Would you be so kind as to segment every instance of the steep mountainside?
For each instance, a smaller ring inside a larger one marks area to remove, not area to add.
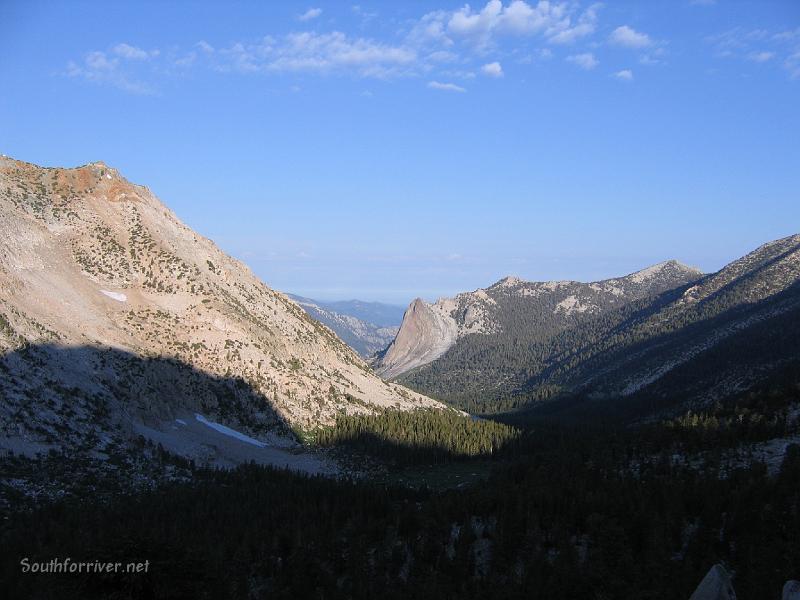
[[[594,396],[630,396],[635,394],[665,398],[679,396],[700,401],[712,400],[747,388],[772,373],[800,360],[800,234],[767,243],[672,297],[662,297],[660,302],[632,317],[599,343],[582,349],[567,359],[571,364],[567,376],[557,378],[574,388],[584,389]],[[537,385],[542,382],[531,381],[528,385]]]
[[[605,310],[583,310],[584,318],[560,323],[541,309],[529,308],[527,321],[519,317],[514,328],[509,323],[496,333],[463,337],[436,361],[400,376],[400,380],[418,389],[477,410],[509,409],[541,399],[577,394],[587,398],[630,398],[631,405],[666,406],[701,404],[735,394],[800,360],[800,257],[800,235],[768,243],[717,272],[671,288],[667,285]],[[626,278],[640,281],[658,270],[653,268]]]
[[[418,299],[413,302],[406,313],[398,335],[377,364],[378,372],[387,377],[394,377],[416,367],[430,363],[443,355],[461,340],[472,334],[494,339],[517,339],[528,334],[538,337],[551,336],[578,323],[584,322],[624,305],[694,281],[700,277],[701,272],[674,261],[668,261],[624,277],[591,283],[581,283],[572,281],[528,282],[510,276],[487,288],[439,300],[433,305]]]
[[[374,303],[344,302],[326,303],[290,294],[289,297],[302,307],[310,316],[328,327],[336,333],[339,338],[360,354],[364,358],[369,358],[377,352],[386,348],[393,340],[399,329],[399,324],[402,314],[396,324],[385,324],[389,317],[378,308],[386,305]],[[349,313],[361,314],[366,318],[372,317],[378,320],[370,322]],[[373,307],[378,307],[377,310],[369,310]]]
[[[77,443],[87,448],[119,434],[141,434],[177,448],[186,443],[196,449],[219,445],[193,436],[192,441],[171,439],[200,423],[235,440],[258,444],[239,430],[267,440],[269,433],[332,423],[338,411],[361,412],[375,406],[408,408],[438,405],[430,399],[378,378],[355,352],[283,294],[268,288],[243,265],[185,226],[147,188],[130,183],[103,162],[72,169],[44,168],[3,157],[0,161],[0,365],[0,447],[29,450]],[[216,420],[238,429],[224,431]]]

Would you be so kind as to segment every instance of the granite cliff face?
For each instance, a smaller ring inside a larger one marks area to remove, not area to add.
[[[450,348],[458,337],[458,324],[448,311],[443,300],[434,304],[429,304],[418,298],[412,302],[406,311],[402,324],[396,336],[387,349],[379,358],[377,363],[378,371],[383,377],[390,378],[403,372],[435,360]]]
[[[408,309],[396,338],[376,364],[377,371],[385,377],[391,378],[438,359],[461,339],[471,334],[515,336],[516,332],[508,328],[508,316],[513,313],[528,313],[530,327],[545,330],[563,329],[629,303],[676,287],[698,279],[702,272],[675,261],[667,261],[624,277],[589,283],[569,281],[529,282],[513,277],[506,277],[488,288],[460,294],[453,298],[444,298],[431,305],[417,298]]]
[[[266,287],[245,265],[223,253],[214,243],[188,228],[146,188],[129,182],[114,169],[100,162],[76,168],[44,168],[3,157],[0,161],[0,365],[0,446],[26,451],[93,442],[124,432],[154,438],[183,428],[187,415],[227,424],[257,437],[287,430],[287,426],[306,429],[332,422],[337,411],[360,412],[388,406],[409,408],[440,405],[419,394],[380,380],[355,352],[283,294]]]

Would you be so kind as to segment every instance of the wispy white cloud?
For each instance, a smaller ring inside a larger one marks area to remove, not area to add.
[[[614,73],[614,77],[619,80],[624,81],[631,81],[634,79],[633,72],[628,69],[624,69]]]
[[[566,58],[566,60],[578,66],[583,69],[588,70],[594,69],[599,63],[599,62],[592,53],[580,53],[582,54],[571,55]]]
[[[378,12],[369,11],[365,10],[362,6],[358,5],[351,6],[351,11],[360,18],[362,27],[366,25],[378,16]]]
[[[776,33],[771,36],[771,39],[776,42],[787,43],[797,42],[800,41],[800,27],[793,30],[787,30]]]
[[[570,44],[581,38],[591,35],[596,30],[597,18],[597,14],[602,5],[597,3],[592,5],[578,17],[577,23],[573,26],[565,28],[549,37],[549,42],[557,44]]]
[[[729,59],[736,59],[759,63],[780,65],[788,74],[791,79],[800,78],[800,28],[775,32],[764,29],[746,29],[742,27],[736,27],[721,33],[707,37],[706,41],[712,46],[714,55],[718,58]]]
[[[752,61],[761,63],[766,62],[770,60],[775,57],[775,53],[768,51],[761,51],[757,52],[752,52],[748,55],[748,59],[752,60]]]
[[[146,51],[140,48],[124,43],[119,43],[111,50],[114,54],[123,58],[131,60],[147,60],[156,57],[161,53],[158,49],[154,50]]]
[[[138,56],[129,56],[129,49],[139,50],[126,44],[119,44],[112,49],[113,55],[102,51],[93,51],[85,55],[81,62],[69,61],[67,65],[66,75],[72,78],[80,79],[97,84],[107,84],[129,93],[144,95],[153,95],[155,91],[153,87],[132,77],[121,68],[122,62],[126,60],[143,60]]]
[[[476,78],[476,73],[468,69],[447,69],[439,71],[437,74],[441,80],[443,78],[449,79],[472,80]]]
[[[711,44],[717,57],[728,57],[747,52],[756,41],[760,43],[770,38],[769,34],[766,30],[760,29],[746,30],[740,27],[736,27],[718,34],[709,36],[705,40]]]
[[[791,78],[796,79],[800,78],[800,50],[791,54],[785,59],[784,64],[785,69],[789,72]]]
[[[280,38],[267,37],[255,44],[236,43],[231,47],[217,51],[217,68],[224,71],[253,72],[300,72],[305,71],[325,73],[347,71],[366,77],[387,77],[414,66],[418,56],[412,48],[387,44],[364,38],[351,38],[340,31],[320,34],[312,32],[292,33]]]
[[[464,93],[468,90],[462,87],[452,83],[444,83],[436,81],[431,81],[427,83],[427,87],[433,89],[443,91],[462,93]]]
[[[502,67],[500,63],[495,61],[490,63],[484,64],[481,68],[481,72],[485,75],[490,77],[499,78],[503,77],[504,73]]]
[[[297,17],[301,21],[306,22],[304,21],[309,21],[315,19],[320,16],[323,12],[321,8],[309,8],[307,11]]]
[[[193,51],[187,53],[180,56],[176,57],[172,60],[172,66],[182,69],[188,68],[194,65],[197,60],[197,53]]]
[[[448,12],[440,10],[425,14],[419,19],[414,22],[407,35],[405,42],[409,45],[415,47],[430,47],[447,48],[453,46],[454,42],[448,35],[447,28]]]
[[[143,82],[158,81],[171,73],[202,69],[238,74],[309,73],[367,78],[423,77],[438,89],[464,91],[459,85],[439,82],[468,80],[479,74],[500,79],[505,74],[500,61],[486,62],[489,52],[520,64],[551,58],[560,53],[555,46],[582,43],[564,59],[585,70],[597,68],[601,51],[596,34],[602,5],[585,0],[483,0],[476,9],[467,4],[452,10],[434,10],[407,21],[392,35],[374,38],[364,34],[339,31],[299,31],[252,40],[235,40],[225,46],[202,40],[187,48],[170,47],[165,51],[147,49],[124,42],[69,63],[68,75],[114,86],[136,93],[151,93],[155,88]],[[664,44],[655,42],[647,35],[624,25],[611,32],[609,42],[648,51],[639,61],[643,64],[655,64]],[[320,18],[323,9],[312,7],[295,17],[302,22]],[[362,16],[366,14],[360,7],[353,7],[353,13]],[[363,29],[370,20],[361,20]]]
[[[643,65],[650,66],[659,65],[663,63],[662,58],[656,57],[661,53],[650,53],[642,54],[639,58],[639,63]]]
[[[537,60],[550,60],[553,56],[553,52],[548,48],[542,48],[531,52],[527,53],[522,56],[516,61],[520,64],[530,64]]]
[[[459,60],[459,55],[448,50],[437,50],[439,51],[434,51],[426,55],[425,58],[428,63],[444,64],[456,62]]]
[[[631,48],[640,49],[654,45],[652,39],[646,34],[637,31],[627,25],[623,25],[615,29],[609,36],[609,42],[615,45]]]
[[[541,36],[551,43],[571,43],[594,32],[596,28],[597,16],[600,4],[593,4],[582,12],[577,12],[577,5],[572,2],[561,2],[544,0],[531,4],[522,0],[513,0],[506,5],[500,0],[489,0],[481,10],[473,10],[468,4],[454,11],[433,11],[423,16],[412,32],[417,36],[424,31],[430,39],[437,39],[443,43],[452,43],[456,40],[464,40],[479,49],[486,49],[505,36]]]
[[[416,49],[407,45],[386,43],[363,37],[352,37],[338,31],[326,33],[306,32],[291,33],[280,37],[267,36],[254,43],[237,42],[227,47],[217,48],[205,41],[198,42],[191,49],[181,52],[174,49],[162,57],[157,49],[146,51],[129,44],[118,44],[109,51],[92,51],[79,61],[70,61],[67,66],[67,75],[89,81],[108,84],[133,93],[154,93],[154,88],[143,81],[156,79],[172,69],[206,68],[220,72],[255,73],[284,72],[314,72],[322,74],[342,73],[363,77],[383,78],[421,73],[423,60],[435,61],[433,57],[424,59],[418,55]],[[445,58],[440,55],[435,58],[443,63]],[[155,58],[162,58],[157,64]]]

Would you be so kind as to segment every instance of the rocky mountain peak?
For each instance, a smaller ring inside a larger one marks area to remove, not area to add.
[[[407,312],[415,313],[427,310],[428,305],[423,299],[418,297],[413,300],[408,307]]]
[[[688,266],[676,260],[672,259],[655,264],[630,274],[620,279],[625,280],[631,283],[641,284],[659,278],[673,278],[677,276],[686,275],[696,278],[702,275],[702,271],[693,267]]]
[[[498,288],[512,287],[520,284],[525,282],[521,278],[511,275],[509,275],[494,283],[490,288],[500,287]]]
[[[404,371],[432,361],[442,355],[452,344],[458,335],[456,323],[443,303],[429,304],[419,297],[411,303],[406,311],[399,331],[377,364],[377,371],[382,377],[390,378]]]
[[[196,411],[238,426],[269,421],[306,429],[332,422],[338,411],[364,412],[375,406],[438,406],[433,400],[380,380],[356,353],[284,295],[266,286],[243,264],[222,252],[214,243],[190,230],[144,186],[135,185],[101,161],[75,168],[46,168],[2,157],[0,171],[0,351],[11,366],[0,384],[0,423],[17,423],[10,415],[23,401],[34,415],[21,430],[0,431],[0,435],[21,436],[27,445],[51,444],[70,435],[57,433],[57,419],[47,420],[48,403],[63,403],[58,394],[36,392],[47,378],[58,352],[34,348],[85,348],[84,359],[60,366],[59,380],[75,381],[86,402],[103,403],[113,417],[133,428],[145,421],[158,428],[162,419],[182,411]],[[185,367],[176,372],[185,374],[169,384],[176,392],[166,396],[125,357],[172,361]],[[200,385],[192,372],[231,383],[229,399],[192,386]],[[104,347],[120,350],[114,355],[104,353]],[[267,421],[255,413],[272,415]]]

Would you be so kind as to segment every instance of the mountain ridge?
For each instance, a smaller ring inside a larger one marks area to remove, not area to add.
[[[395,340],[380,357],[376,365],[377,372],[389,379],[436,360],[451,348],[459,338],[471,334],[493,334],[501,332],[500,324],[490,316],[499,296],[508,295],[535,298],[542,296],[559,297],[552,311],[564,317],[587,312],[591,314],[601,312],[605,305],[620,305],[628,299],[633,299],[696,279],[702,275],[699,270],[682,264],[675,260],[668,260],[624,276],[586,283],[568,280],[539,282],[523,280],[514,276],[506,276],[488,287],[462,293],[450,298],[441,298],[430,304],[419,298],[415,299],[410,306]]]
[[[0,436],[12,436],[32,447],[70,437],[50,424],[32,420],[18,425],[12,417],[22,403],[48,413],[47,402],[69,407],[70,397],[60,393],[37,399],[36,389],[48,380],[49,354],[21,351],[43,345],[91,348],[85,365],[65,365],[58,380],[73,381],[80,393],[104,405],[112,395],[118,397],[116,420],[131,420],[167,429],[180,412],[195,411],[257,436],[276,428],[308,429],[333,422],[338,411],[367,412],[380,407],[442,407],[436,401],[378,378],[355,352],[283,294],[262,283],[247,266],[222,252],[213,242],[191,230],[144,186],[133,184],[102,161],[73,168],[41,167],[6,157],[0,160],[0,350],[4,369],[24,374],[31,379],[13,391],[5,378],[0,409],[5,425]],[[231,383],[230,399],[190,390],[192,385],[207,385],[185,379],[166,404],[154,387],[139,377],[141,389],[125,389],[115,383],[126,380],[130,366],[104,361],[103,348],[113,348],[146,359],[172,360],[231,382],[243,381],[264,404],[260,409],[247,392]],[[101,379],[117,389],[94,389]],[[95,434],[116,435],[104,429]]]
[[[595,399],[631,398],[643,404],[673,401],[690,407],[727,397],[800,359],[800,348],[786,332],[793,331],[800,300],[800,235],[792,235],[766,243],[716,272],[700,276],[696,271],[686,272],[687,277],[653,288],[650,293],[593,311],[569,296],[549,297],[551,291],[571,284],[560,282],[547,283],[546,294],[539,290],[537,303],[507,300],[497,312],[505,330],[480,336],[464,336],[435,360],[400,374],[396,379],[418,390],[473,410],[511,409],[529,402],[578,394]],[[610,282],[652,280],[661,272],[679,272],[686,267],[672,260]],[[494,288],[513,292],[517,283],[512,280]],[[757,357],[748,353],[747,345],[763,349]],[[597,287],[610,292],[607,282]],[[492,298],[504,302],[497,292]],[[702,364],[715,365],[703,370]]]

